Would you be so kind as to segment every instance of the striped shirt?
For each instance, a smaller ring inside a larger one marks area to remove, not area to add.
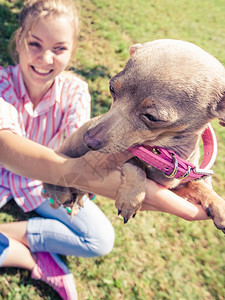
[[[78,128],[90,118],[90,96],[87,83],[72,74],[63,73],[57,76],[53,85],[44,96],[38,105],[34,109],[26,90],[23,80],[20,65],[4,68],[0,67],[0,130],[7,129],[19,135],[56,150],[62,142],[64,138],[70,135]],[[0,166],[0,208],[4,205],[11,194],[20,208],[25,212],[33,210],[39,206],[44,200],[40,195],[42,187],[41,182],[37,180],[32,180],[15,174]]]

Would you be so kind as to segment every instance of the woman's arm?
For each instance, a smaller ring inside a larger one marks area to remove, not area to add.
[[[51,184],[66,185],[70,184],[75,187],[89,190],[90,189],[101,194],[100,190],[103,190],[103,195],[115,199],[120,182],[120,167],[127,157],[121,156],[117,156],[115,163],[118,167],[113,171],[107,168],[106,164],[105,168],[104,172],[98,172],[99,163],[101,162],[100,169],[102,165],[107,163],[110,155],[100,154],[97,155],[92,152],[88,152],[86,155],[79,158],[70,158],[44,146],[6,130],[0,130],[0,164],[8,170],[17,174],[28,178],[40,180]],[[109,183],[112,179],[111,186],[109,186]],[[104,183],[107,186],[104,188]]]
[[[0,163],[7,169],[19,175],[30,178],[48,182],[54,184],[57,182],[58,176],[66,166],[67,159],[62,155],[57,154],[56,152],[49,148],[43,146],[30,140],[13,133],[8,130],[0,130]]]
[[[120,156],[115,156],[92,152],[88,152],[83,158],[83,170],[85,170],[83,176],[85,176],[88,183],[87,188],[89,187],[91,192],[116,200],[118,189],[121,183],[121,172],[120,168],[127,159],[126,154],[120,154]],[[171,191],[151,180],[147,179],[146,182],[146,197],[141,210],[150,211],[157,211],[169,213],[177,216],[189,221],[210,219],[201,205],[192,203],[182,198]],[[107,166],[107,161],[110,159],[114,159],[117,168],[110,170]],[[98,173],[99,164],[101,164],[101,172],[105,169],[104,177]],[[75,166],[73,167],[73,163],[71,160],[71,171],[76,170]],[[82,185],[82,180],[78,183]],[[75,178],[74,173],[71,177]],[[74,161],[76,165],[78,161]],[[77,175],[78,180],[79,182],[79,177]],[[74,186],[76,187],[77,182]]]
[[[182,198],[171,191],[154,182],[150,180],[147,180],[146,189],[146,197],[141,210],[152,211],[159,211],[168,213],[172,214],[189,221],[200,220],[204,220],[209,219],[205,211],[201,205],[192,203]]]
[[[30,178],[35,179],[54,184],[63,185],[69,185],[89,191],[115,200],[121,180],[120,166],[127,160],[127,156],[123,155],[117,156],[107,155],[99,153],[89,152],[84,156],[72,159],[57,153],[51,149],[41,145],[23,137],[17,135],[7,130],[2,130],[0,133],[0,163],[9,170],[19,175]],[[201,206],[193,204],[176,195],[170,191],[150,180],[146,180],[146,198],[142,210],[160,211],[169,213],[188,220],[196,220],[209,219]],[[107,162],[109,159],[114,160],[116,168],[112,170],[108,168]],[[101,164],[101,170],[104,169],[104,173],[97,172],[99,164]]]

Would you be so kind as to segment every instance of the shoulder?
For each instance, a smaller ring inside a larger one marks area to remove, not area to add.
[[[22,131],[19,124],[19,115],[15,107],[11,104],[7,102],[1,97],[0,98],[0,131],[4,129],[15,133],[19,135],[23,135]]]
[[[16,66],[9,66],[6,68],[0,67],[0,96],[1,96],[6,99],[5,100],[9,101],[9,99],[14,98],[14,100],[15,100],[20,97],[19,92],[21,89],[22,76],[21,71],[18,64],[17,66]]]
[[[18,116],[18,113],[16,109],[13,105],[6,101],[5,100],[4,98],[0,97],[0,116],[2,111],[3,112],[7,115],[10,115],[16,117]]]
[[[12,86],[10,87],[18,86],[21,76],[22,78],[21,71],[19,65],[13,66],[10,65],[6,68],[0,66],[0,90],[2,90],[7,86]]]
[[[5,68],[1,66],[0,67],[0,82],[1,84],[5,81],[7,80],[8,82],[12,76],[12,72],[11,68],[13,67],[10,66],[6,68]]]
[[[0,75],[3,76],[7,74],[8,72],[7,71],[10,66],[7,68],[2,67],[4,66],[0,66]]]
[[[5,68],[2,66],[0,66],[0,76],[3,77],[8,78],[8,79],[14,75],[12,74],[15,74],[18,70],[18,65],[16,66],[12,66],[10,65],[6,68]]]
[[[10,121],[12,124],[16,124],[18,122],[18,118],[19,118],[18,112],[14,106],[6,101],[1,97],[0,98],[0,123],[5,122],[9,123]]]

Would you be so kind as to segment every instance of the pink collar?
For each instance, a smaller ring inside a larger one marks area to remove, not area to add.
[[[217,152],[217,142],[215,134],[212,127],[209,123],[202,136],[204,148],[204,154],[202,162],[199,168],[189,162],[184,160],[175,154],[173,151],[159,147],[153,147],[145,145],[137,145],[127,150],[133,154],[133,155],[146,162],[156,168],[162,171],[167,177],[172,178],[176,178],[182,180],[185,182],[198,179],[202,179],[208,176],[213,175],[213,171],[210,170],[214,163],[216,158]]]

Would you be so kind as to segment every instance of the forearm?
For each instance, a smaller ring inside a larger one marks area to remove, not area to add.
[[[99,153],[96,158],[96,154],[92,152],[88,152],[86,155],[79,158],[69,158],[66,156],[60,154],[51,149],[41,145],[23,137],[17,135],[7,130],[2,130],[0,133],[0,164],[4,167],[12,172],[22,176],[53,184],[72,186],[79,188],[114,199],[116,198],[117,193],[120,183],[120,176],[121,174],[119,168],[114,170],[107,169],[107,162],[109,158],[109,155]],[[118,155],[118,160],[114,163],[120,165],[127,159],[124,155]],[[105,169],[100,172],[97,164],[101,161],[101,166],[105,163]]]
[[[97,161],[95,158],[96,154],[92,152],[88,152],[82,159],[74,159],[74,167],[71,168],[71,177],[69,180],[77,179],[73,182],[73,186],[82,188],[83,183],[85,185],[83,189],[115,200],[121,183],[121,166],[126,159],[125,155],[116,156],[117,160],[117,168],[110,170],[107,167],[107,162],[110,158],[110,156],[105,154],[98,154]],[[151,180],[147,179],[146,182],[146,197],[143,204],[142,209],[148,211],[157,211],[169,213],[190,221],[195,220],[204,220],[209,218],[201,205],[194,204],[180,197],[174,193]],[[80,176],[79,177],[75,170],[79,163]],[[98,172],[99,164],[105,166],[105,168],[100,167],[101,172]]]
[[[189,221],[198,220],[204,220],[209,218],[201,205],[192,203],[182,198],[171,191],[150,180],[147,180],[146,189],[146,197],[143,205],[141,210],[159,211],[168,213],[172,214]]]
[[[84,190],[104,196],[115,200],[121,183],[121,166],[127,159],[126,153],[114,156],[117,161],[115,165],[118,167],[110,170],[106,162],[111,159],[110,155],[98,153],[97,158],[95,153],[89,152],[81,158],[73,159],[72,164],[70,161],[70,167],[71,171],[70,174],[71,178],[67,177],[67,181],[73,182],[73,187],[78,187]],[[151,180],[147,179],[146,182],[146,196],[141,210],[152,211],[157,211],[169,213],[190,221],[197,220],[203,220],[208,219],[208,217],[202,206],[197,204],[194,204],[180,197],[171,191],[158,184]],[[101,166],[104,165],[104,168]]]
[[[19,175],[30,178],[48,182],[51,183],[56,184],[58,180],[59,174],[63,172],[67,161],[65,157],[56,153],[56,152],[51,149],[41,145],[23,137],[17,135],[11,132],[3,129],[0,133],[0,163],[7,169]]]

